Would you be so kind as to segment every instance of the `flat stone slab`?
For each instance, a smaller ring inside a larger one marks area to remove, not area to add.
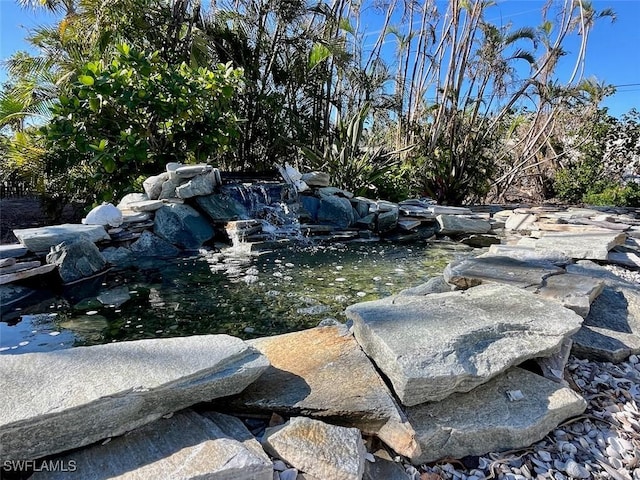
[[[13,231],[18,240],[29,250],[37,253],[48,252],[50,248],[63,242],[77,240],[79,236],[84,236],[89,240],[94,243],[104,240],[110,240],[110,237],[102,225],[63,224],[61,225],[49,226],[36,228],[22,229],[17,229]]]
[[[455,215],[438,215],[436,218],[440,228],[439,233],[443,235],[468,234],[483,234],[488,233],[491,229],[491,225],[488,221],[480,219],[474,219],[461,216],[453,214]]]
[[[285,461],[296,468],[319,479],[346,480],[361,480],[364,472],[366,449],[359,430],[332,425],[316,420],[303,417],[292,417],[286,424],[267,429],[263,441],[263,446],[268,453]]]
[[[541,262],[550,263],[556,265],[565,265],[571,262],[571,258],[561,252],[536,250],[534,246],[514,245],[496,245],[489,246],[489,251],[479,257],[492,256],[507,256],[519,260],[527,262]],[[535,240],[526,238],[534,242]]]
[[[0,285],[3,285],[21,280],[48,273],[52,271],[56,268],[56,265],[49,265],[44,265],[26,270],[22,270],[14,273],[4,274],[0,275]]]
[[[127,204],[127,208],[135,212],[152,212],[157,210],[167,204],[162,200],[144,200],[142,201],[137,201]]]
[[[354,321],[354,334],[363,349],[388,378],[401,402],[409,406],[443,399],[455,392],[466,392],[491,379],[507,369],[528,359],[549,356],[558,351],[565,338],[578,331],[583,319],[574,312],[522,289],[509,286],[488,284],[462,291],[419,296],[400,296],[352,305],[346,309],[346,316]]]
[[[224,406],[235,410],[271,413],[275,411],[283,416],[302,415],[320,419],[330,419],[345,426],[358,428],[366,433],[376,435],[399,454],[410,457],[417,454],[414,433],[390,392],[370,361],[345,327],[332,326],[247,341],[268,358],[271,365],[262,376],[236,397],[232,399],[224,399]]]
[[[553,275],[562,274],[564,270],[551,264],[540,262],[523,261],[505,256],[494,256],[483,256],[455,261],[448,264],[443,273],[446,282],[460,288],[468,288],[485,283],[497,283],[515,286],[522,288],[540,285],[549,277]]]
[[[33,459],[83,446],[108,437],[117,436],[153,421],[168,413],[180,410],[196,403],[239,392],[256,379],[270,365],[265,357],[241,340],[227,335],[206,335],[115,343],[50,352],[0,356],[0,389],[3,393],[3,407],[0,411],[0,442],[3,459]]]
[[[582,414],[587,406],[585,400],[570,389],[535,374],[519,368],[513,368],[498,377],[466,394],[455,394],[443,401],[415,406],[407,409],[407,414],[418,435],[423,455],[410,460],[415,464],[435,461],[446,457],[459,458],[471,455],[481,455],[490,452],[524,448],[540,440],[558,425],[567,419]],[[515,401],[510,401],[508,392],[520,392],[522,399]]]
[[[617,232],[579,233],[562,233],[544,232],[544,235],[535,241],[534,248],[540,251],[555,250],[575,259],[606,260],[609,252],[613,247],[625,244],[626,234]]]
[[[505,227],[507,230],[518,231],[530,231],[535,223],[539,219],[536,215],[528,213],[513,213],[506,218]]]
[[[0,259],[11,258],[18,258],[24,256],[28,251],[28,249],[22,245],[16,244],[10,244],[6,245],[0,245]]]
[[[76,474],[84,480],[104,480],[116,478],[195,480],[203,479],[220,480],[234,479],[241,480],[273,480],[272,462],[239,419],[215,413],[205,416],[187,410],[136,429],[127,435],[116,438],[104,445],[97,445],[56,459],[67,465],[74,461]],[[70,472],[45,472],[35,472],[31,479],[36,480],[64,480],[69,478]]]
[[[536,289],[535,292],[544,298],[558,301],[565,307],[571,309],[584,318],[589,314],[591,304],[600,294],[604,287],[604,281],[588,276],[567,273],[562,275],[556,275],[548,277],[542,286]]]

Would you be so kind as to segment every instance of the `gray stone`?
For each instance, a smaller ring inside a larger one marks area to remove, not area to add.
[[[8,257],[6,258],[0,258],[0,268],[4,268],[10,266],[12,266],[16,264],[16,259],[12,257]],[[26,254],[26,250],[25,248],[25,252]]]
[[[546,278],[565,272],[560,268],[550,264],[527,262],[504,256],[481,256],[479,257],[459,260],[449,263],[443,273],[446,282],[461,288],[467,288],[486,283],[498,283],[516,286],[522,288],[541,285]]]
[[[350,200],[353,207],[357,213],[359,219],[366,216],[370,214],[370,206],[372,201],[365,199],[361,197],[355,197]]]
[[[152,212],[157,210],[166,204],[161,200],[147,200],[145,201],[132,202],[127,205],[129,209],[135,212]]]
[[[354,197],[353,193],[343,190],[339,188],[329,186],[331,187],[323,187],[318,189],[318,193],[322,196],[339,196],[350,199]]]
[[[115,227],[119,227],[123,222],[123,216],[121,211],[111,203],[105,203],[102,204],[93,208],[82,221],[83,224],[108,226]]]
[[[570,389],[520,368],[514,368],[466,394],[455,394],[443,401],[415,406],[407,409],[407,414],[418,435],[423,454],[410,460],[415,464],[435,461],[446,457],[459,458],[471,455],[481,455],[491,452],[523,448],[540,440],[564,420],[581,414],[587,408],[584,399]],[[505,392],[520,390],[524,397],[517,401],[510,401]]]
[[[533,246],[515,245],[500,245],[496,244],[489,247],[489,251],[479,257],[488,256],[507,256],[519,260],[529,262],[544,262],[556,265],[564,265],[571,263],[572,259],[561,252],[536,250]]]
[[[388,389],[377,373],[371,362],[362,351],[353,337],[344,327],[329,326],[248,341],[269,359],[271,366],[260,378],[234,399],[225,399],[223,405],[235,410],[266,413],[276,412],[286,417],[293,415],[303,415],[319,419],[332,419],[345,426],[357,428],[368,434],[376,435],[399,454],[410,457],[418,454],[413,431]]]
[[[328,224],[344,229],[349,227],[354,224],[355,219],[352,207],[350,201],[346,198],[333,195],[323,195],[320,200],[320,204],[318,212],[318,222],[322,224]]]
[[[167,419],[162,419],[134,430],[127,435],[116,438],[104,445],[97,445],[56,459],[67,465],[73,460],[78,474],[85,480],[103,480],[116,478],[160,479],[165,478],[191,480],[209,479],[214,480],[272,480],[273,464],[244,425],[236,418],[214,413],[203,416],[187,409]],[[31,479],[36,480],[68,479],[69,472],[37,472]]]
[[[537,239],[534,248],[537,250],[547,251],[552,250],[560,252],[572,258],[579,259],[606,260],[609,252],[614,246],[623,245],[627,234],[615,232],[611,233],[607,232],[558,233],[552,232],[544,232],[543,236]]]
[[[374,462],[367,461],[365,464],[365,470],[363,480],[413,480],[413,476],[410,476],[404,469],[403,463],[393,461],[392,459],[384,458],[374,454]]]
[[[3,312],[24,301],[36,293],[36,290],[27,287],[16,285],[0,285],[0,306]]]
[[[355,225],[359,228],[370,230],[374,230],[375,229],[376,219],[376,214],[372,213],[371,213],[357,220]]]
[[[492,246],[490,245],[500,244],[501,241],[499,237],[494,235],[479,234],[475,234],[461,239],[460,242],[467,245],[477,248],[482,248]]]
[[[556,275],[548,277],[542,286],[535,289],[535,292],[544,298],[558,301],[564,306],[574,311],[585,319],[589,313],[590,305],[602,291],[604,285],[603,281],[592,277],[567,273],[562,275]]]
[[[130,228],[137,225],[131,225],[134,224],[138,224],[147,222],[152,219],[152,214],[145,212],[136,212],[129,210],[125,210],[123,213],[123,223],[125,228]]]
[[[619,362],[625,359],[632,354],[640,354],[640,291],[622,286],[606,286],[598,298],[592,303],[590,313],[586,318],[582,328],[573,337],[574,342],[573,353],[578,356],[592,359]]]
[[[114,266],[120,267],[124,267],[130,265],[134,260],[132,253],[128,248],[122,247],[109,247],[101,251],[103,258],[110,264]]]
[[[320,207],[320,199],[314,196],[306,195],[300,195],[299,200],[301,204],[305,211],[309,213],[309,218],[313,221],[317,221],[318,211]]]
[[[67,283],[92,276],[106,268],[107,263],[102,255],[94,243],[84,238],[79,239],[71,242],[66,241],[56,246],[47,254],[46,259],[47,263],[58,266],[58,272],[63,283]]]
[[[174,179],[170,178],[165,181],[162,185],[161,191],[157,199],[164,200],[171,200],[177,197],[176,189],[181,185],[181,181],[178,179]]]
[[[0,441],[4,460],[37,458],[83,446],[110,437],[119,435],[196,403],[238,393],[257,378],[268,366],[267,358],[239,339],[225,335],[196,336],[122,342],[50,352],[0,356],[0,389],[3,393],[3,407],[0,411]]]
[[[331,425],[315,420],[302,417],[293,417],[286,424],[266,429],[263,446],[268,453],[288,463],[296,468],[321,479],[344,480],[361,480],[364,472],[366,450],[359,430]]]
[[[150,177],[143,181],[143,186],[148,200],[156,200],[159,198],[163,188],[163,184],[169,179],[169,174],[166,172],[164,172],[159,175]]]
[[[377,219],[377,226],[376,230],[380,233],[384,233],[395,229],[398,223],[399,214],[399,210],[396,208],[391,210],[379,213]]]
[[[196,175],[192,178],[187,183],[183,184],[176,188],[176,193],[179,198],[185,199],[197,196],[203,196],[212,194],[217,186],[217,172],[212,171],[208,173]],[[176,172],[179,173],[180,169]]]
[[[330,185],[330,174],[323,172],[313,171],[302,175],[301,180],[311,187],[326,187]]]
[[[446,282],[443,276],[441,275],[428,280],[426,283],[417,286],[405,289],[397,294],[401,296],[422,296],[437,293],[444,293],[452,291],[455,287]]]
[[[433,205],[426,208],[435,215],[470,215],[473,213],[469,208],[463,207],[442,206],[438,205]]]
[[[41,262],[38,260],[26,262],[16,262],[15,259],[6,259],[9,260],[13,260],[13,264],[0,267],[0,275],[8,274],[30,269],[35,268],[41,266]]]
[[[207,164],[198,164],[194,165],[181,165],[176,167],[173,171],[177,177],[182,178],[193,178],[199,175],[208,173],[214,170],[212,166]]]
[[[564,339],[579,330],[583,319],[572,311],[520,288],[488,284],[462,291],[420,296],[400,296],[352,305],[346,308],[346,314],[353,322],[354,335],[363,349],[390,381],[402,403],[410,406],[429,401],[440,400],[455,392],[466,392],[496,376],[508,368],[529,359],[550,355],[559,350]]]
[[[97,300],[104,305],[118,307],[130,300],[129,288],[125,286],[120,286],[105,291],[98,295]]]
[[[24,256],[28,252],[27,248],[21,245],[17,244],[9,244],[5,245],[0,245],[0,259],[13,258],[18,258]]]
[[[488,221],[480,219],[474,219],[456,215],[438,215],[436,218],[440,227],[439,233],[443,235],[470,234],[483,234],[488,233],[491,229],[491,225]]]
[[[81,237],[85,237],[95,243],[104,240],[111,240],[103,226],[97,225],[63,224],[62,225],[48,226],[44,227],[14,230],[14,234],[19,239],[20,243],[33,252],[40,253],[48,252],[50,248],[63,242],[73,241]]]
[[[226,222],[236,220],[245,220],[251,218],[247,209],[243,204],[231,196],[224,193],[219,193],[200,197],[196,197],[196,202],[201,209],[209,216],[213,222]]]
[[[10,283],[22,280],[36,276],[45,274],[50,272],[57,267],[54,265],[43,265],[38,267],[37,267],[26,270],[22,270],[18,272],[0,275],[0,285],[4,285]]]
[[[159,237],[148,231],[144,231],[141,235],[130,247],[130,251],[137,256],[152,257],[169,258],[177,256],[179,254],[179,250],[169,242]]]
[[[621,252],[613,251],[608,254],[606,262],[630,268],[636,269],[640,268],[640,256],[633,252]]]
[[[536,215],[528,213],[512,213],[506,220],[504,229],[508,230],[519,231],[528,231],[532,230],[533,225],[538,219]]]
[[[423,221],[422,219],[417,219],[409,217],[399,217],[397,224],[398,228],[405,231],[412,231],[416,229],[422,225]]]
[[[551,356],[535,359],[544,377],[555,382],[569,387],[568,383],[564,379],[564,373],[573,345],[573,340],[570,337],[563,342],[559,351]]]
[[[565,270],[569,273],[593,277],[604,281],[606,286],[635,289],[640,291],[640,286],[636,283],[632,283],[622,278],[611,271],[591,261],[583,260],[573,264],[567,265]]]
[[[139,202],[150,200],[146,193],[131,193],[125,195],[116,206],[122,211],[130,209],[129,204]]]
[[[170,204],[159,209],[156,213],[154,225],[154,232],[160,237],[166,240],[170,243],[184,249],[196,249],[201,247],[204,242],[212,238],[214,234],[213,227],[194,209],[188,205],[180,204]]]

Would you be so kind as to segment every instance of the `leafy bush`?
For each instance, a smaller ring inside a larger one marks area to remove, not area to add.
[[[591,205],[614,206],[640,207],[640,185],[634,182],[631,182],[624,186],[618,185],[611,186],[598,193],[588,193],[584,195],[583,202]]]
[[[183,162],[206,161],[213,155],[230,147],[237,134],[237,119],[231,109],[231,99],[240,85],[242,72],[228,65],[218,65],[214,71],[204,68],[193,69],[186,64],[172,65],[160,59],[158,52],[150,53],[136,51],[125,45],[120,45],[115,59],[109,65],[102,61],[86,64],[66,94],[60,96],[58,105],[53,108],[53,119],[40,130],[45,137],[47,149],[46,160],[51,171],[69,171],[80,168],[86,189],[84,193],[97,201],[113,198],[133,190],[133,186],[139,177],[157,173],[163,170],[166,162]]]

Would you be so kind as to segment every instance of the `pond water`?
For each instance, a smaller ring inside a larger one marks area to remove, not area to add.
[[[454,257],[465,255],[469,252],[454,244],[421,243],[404,245],[377,243],[296,247],[251,254],[241,249],[226,249],[221,252],[201,251],[198,255],[159,262],[134,270],[111,272],[103,283],[100,302],[95,296],[75,303],[61,296],[51,296],[6,316],[0,324],[0,353],[6,354],[53,350],[78,346],[138,339],[213,333],[226,333],[246,339],[294,331],[315,326],[327,318],[345,322],[344,309],[350,304],[392,295],[405,288],[418,285],[439,274]]]

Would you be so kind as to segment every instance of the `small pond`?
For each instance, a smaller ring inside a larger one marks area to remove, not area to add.
[[[344,310],[348,305],[361,301],[372,300],[394,294],[405,288],[418,285],[441,273],[448,262],[458,256],[467,255],[469,251],[455,244],[425,242],[401,245],[383,242],[294,247],[251,254],[241,249],[226,249],[221,252],[203,251],[194,256],[156,262],[137,269],[110,272],[102,285],[100,301],[94,296],[74,303],[61,296],[49,296],[29,306],[9,313],[0,324],[0,352],[5,354],[43,351],[128,340],[197,334],[226,333],[246,339],[294,331],[315,326],[327,318],[345,322]]]

